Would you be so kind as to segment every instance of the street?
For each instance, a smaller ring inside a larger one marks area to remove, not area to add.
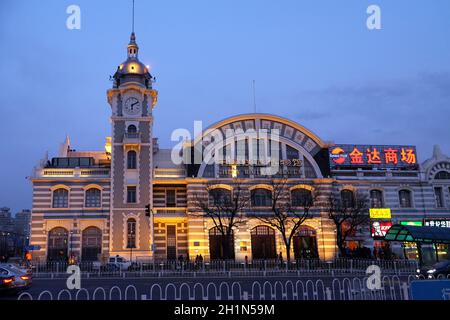
[[[169,300],[180,299],[185,300],[192,299],[199,300],[206,299],[213,300],[220,299],[224,300],[233,299],[259,298],[270,299],[326,299],[326,292],[328,288],[334,299],[346,299],[346,294],[365,291],[370,292],[367,288],[366,281],[361,275],[349,276],[308,276],[300,277],[289,275],[285,276],[264,277],[207,278],[145,278],[137,277],[117,278],[99,278],[81,279],[81,289],[68,290],[66,284],[67,278],[49,279],[37,278],[33,280],[33,285],[21,295],[20,299],[47,300],[87,300],[141,300],[152,299],[157,300],[164,296]],[[400,283],[395,284],[396,278],[389,277],[388,281],[385,277],[382,282],[387,299],[393,294],[399,297]],[[0,299],[17,299],[20,294],[13,296],[4,296]],[[407,277],[399,277],[402,284],[408,281]]]

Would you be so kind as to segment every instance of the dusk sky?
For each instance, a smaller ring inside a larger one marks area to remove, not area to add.
[[[158,79],[154,86],[159,92],[159,101],[154,111],[154,133],[163,148],[171,147],[170,134],[175,128],[186,128],[193,131],[193,120],[202,120],[205,126],[233,115],[253,112],[252,79],[256,81],[257,112],[276,114],[297,121],[327,142],[364,144],[416,144],[420,162],[431,156],[433,144],[439,144],[445,154],[450,154],[450,1],[372,0],[313,0],[309,1],[289,0],[176,0],[152,1],[136,0],[136,36],[142,62],[151,66],[151,73]],[[106,135],[110,135],[110,109],[106,99],[106,90],[112,86],[109,77],[126,58],[126,50],[131,30],[131,0],[60,0],[44,1],[0,0],[0,69],[2,73],[0,80],[0,156],[1,162],[0,205],[12,208],[13,212],[31,207],[31,184],[26,178],[45,153],[55,156],[66,134],[70,136],[73,148],[80,150],[103,150]],[[382,30],[370,30],[366,27],[367,7],[372,4],[380,5]],[[71,3],[81,7],[81,30],[70,30],[66,28],[67,8]]]

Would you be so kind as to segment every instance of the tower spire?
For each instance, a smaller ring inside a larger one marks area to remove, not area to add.
[[[135,2],[136,1],[132,0],[132,30],[130,38],[130,41],[127,49],[129,58],[137,58],[138,54],[138,49],[139,49],[137,45],[136,40],[134,29],[134,24],[135,6]]]

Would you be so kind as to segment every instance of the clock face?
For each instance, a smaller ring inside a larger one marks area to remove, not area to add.
[[[135,115],[139,113],[141,110],[141,108],[140,103],[138,99],[133,97],[130,97],[125,101],[125,105],[124,105],[126,113],[131,115]]]

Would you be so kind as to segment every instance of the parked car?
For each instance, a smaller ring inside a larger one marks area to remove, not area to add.
[[[15,263],[9,263],[9,262],[3,265],[5,266],[15,270],[26,274],[32,277],[32,273],[33,274],[31,266],[14,264]]]
[[[438,276],[443,277],[448,277],[450,274],[450,260],[446,260],[444,261],[438,262],[431,266],[425,266],[419,269],[417,269],[417,272],[416,277],[419,278],[423,277],[427,279],[430,279],[437,278]]]
[[[7,263],[8,264],[0,264],[0,274],[11,277],[15,277],[13,283],[16,289],[20,291],[20,290],[24,290],[29,288],[32,284],[32,276],[28,270],[26,269],[22,269],[18,267],[15,265]]]
[[[122,257],[117,255],[118,256],[110,257],[105,265],[103,265],[99,262],[94,262],[93,265],[93,269],[95,270],[112,271],[124,271],[128,270],[132,267],[133,263]]]
[[[0,294],[5,294],[13,292],[15,289],[14,280],[16,279],[12,276],[6,275],[0,273]]]

